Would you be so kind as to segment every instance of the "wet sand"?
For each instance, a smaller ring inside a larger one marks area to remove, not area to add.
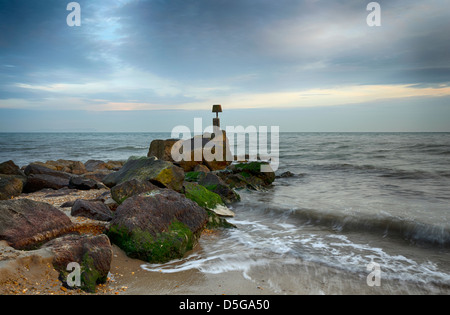
[[[141,267],[145,262],[127,257],[121,249],[113,244],[113,258],[109,277],[106,284],[98,286],[96,295],[275,295],[295,295],[350,294],[354,295],[403,294],[449,294],[449,288],[442,288],[436,291],[427,286],[414,283],[382,280],[381,287],[369,287],[366,283],[366,278],[350,273],[306,261],[302,265],[292,266],[277,266],[270,265],[253,268],[245,277],[243,272],[237,271],[224,272],[217,274],[204,273],[195,269],[173,273],[167,273],[145,270]],[[27,295],[90,295],[80,290],[69,290],[63,287],[58,278],[58,274],[51,265],[51,259],[39,250],[34,252],[23,252],[18,259],[6,261],[0,261],[0,294]],[[4,257],[8,250],[3,241],[0,250]],[[271,280],[276,279],[276,284]]]

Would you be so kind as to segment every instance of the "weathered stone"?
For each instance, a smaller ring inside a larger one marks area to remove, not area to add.
[[[79,161],[65,160],[59,159],[61,160],[53,161],[46,161],[45,163],[41,162],[36,162],[32,163],[35,164],[40,165],[53,170],[77,175],[81,175],[87,172],[87,171],[83,163]]]
[[[0,200],[7,200],[20,195],[22,193],[24,184],[23,185],[23,180],[21,176],[11,175],[4,175],[0,174]]]
[[[111,196],[119,205],[125,201],[129,197],[143,193],[150,192],[154,190],[159,188],[148,181],[144,181],[135,179],[132,179],[121,184],[114,186],[111,190]]]
[[[189,172],[185,173],[185,181],[190,182],[198,182],[201,177],[206,175],[206,173],[202,172],[197,172],[191,171],[193,172]]]
[[[154,263],[161,263],[182,257],[187,251],[192,249],[208,220],[207,212],[195,203],[184,196],[172,190],[163,189],[153,191],[149,193],[137,195],[129,198],[117,208],[114,218],[111,222],[108,234],[112,242],[120,247],[131,257]]]
[[[21,176],[25,177],[25,175],[20,169],[14,162],[10,160],[11,161],[4,162],[0,164],[0,174],[7,175],[12,175]]]
[[[87,171],[88,172],[92,172],[96,173],[100,171],[118,171],[124,165],[124,161],[107,161],[107,162],[99,160],[89,160],[84,164]]]
[[[264,185],[268,185],[272,184],[275,179],[275,173],[272,171],[266,172],[262,172],[262,166],[265,166],[266,168],[270,168],[269,163],[260,161],[251,161],[253,162],[241,163],[232,165],[227,167],[235,173],[241,173],[245,178],[245,174],[259,178],[262,180]]]
[[[87,171],[88,172],[93,172],[97,170],[102,170],[107,168],[105,166],[104,168],[105,162],[101,160],[100,160],[89,160],[84,164]]]
[[[169,188],[181,192],[184,179],[184,171],[170,162],[159,160],[154,157],[131,157],[120,170],[107,176],[102,182],[109,187],[113,187],[124,182],[134,179],[145,181],[149,181],[156,185]]]
[[[172,162],[174,162],[174,161],[171,155],[171,151],[172,147],[175,143],[179,141],[178,139],[169,139],[165,140],[155,140],[151,142],[148,154],[147,156],[149,157],[153,157],[153,156],[161,160]]]
[[[71,211],[71,216],[80,216],[100,221],[111,221],[113,214],[111,210],[104,203],[100,201],[90,201],[78,199],[73,205]]]
[[[69,188],[81,190],[101,189],[106,188],[102,183],[98,182],[94,179],[86,178],[83,176],[72,176],[70,179],[69,184]]]
[[[115,171],[103,169],[105,170],[97,170],[92,172],[88,172],[84,174],[83,173],[83,177],[95,180],[99,182],[103,182],[103,181],[106,177],[114,172]]]
[[[210,169],[205,165],[196,165],[193,170],[194,172],[198,172],[209,173],[210,171]]]
[[[111,243],[106,235],[93,236],[81,235],[69,235],[54,240],[44,245],[54,253],[53,264],[54,268],[60,273],[60,279],[69,287],[67,283],[67,278],[72,269],[67,270],[70,263],[77,263],[80,267],[80,272],[81,288],[85,291],[92,293],[96,293],[96,285],[106,283],[108,274],[111,268],[112,256],[113,253]]]
[[[24,188],[24,192],[29,193],[38,191],[47,188],[56,189],[60,189],[64,187],[68,187],[71,175],[71,174],[53,170],[41,165],[35,164],[29,164],[25,169],[25,173],[28,177],[27,178],[27,183]]]
[[[231,164],[232,158],[231,152],[229,146],[228,140],[224,131],[213,137],[209,134],[205,134],[185,140],[178,140],[174,139],[164,140],[155,140],[151,143],[148,156],[154,156],[160,159],[172,162],[181,167],[185,172],[198,171],[220,170],[224,169]],[[178,153],[184,157],[180,162],[178,158],[175,162],[171,151]],[[207,169],[195,170],[195,168],[201,167],[206,165]]]
[[[69,217],[54,207],[46,203],[23,199],[20,200],[16,200],[0,201],[0,240],[5,240],[13,247],[17,249],[27,249],[35,247],[44,242],[72,231],[73,225]]]

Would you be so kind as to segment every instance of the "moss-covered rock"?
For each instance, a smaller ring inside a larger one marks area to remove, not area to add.
[[[207,212],[194,202],[190,200],[183,195],[169,189],[162,189],[134,196],[129,198],[117,208],[114,218],[111,222],[108,234],[112,242],[124,250],[128,256],[153,263],[164,263],[173,259],[182,258],[186,251],[192,249],[208,220]]]
[[[190,182],[198,182],[200,178],[203,174],[206,174],[203,172],[196,171],[193,171],[185,173],[185,181]]]
[[[192,231],[184,224],[175,219],[168,227],[167,231],[154,235],[150,232],[139,229],[130,230],[125,227],[114,226],[110,228],[108,235],[113,243],[119,246],[129,257],[138,259],[152,263],[163,263],[175,259],[182,258],[186,252],[193,249],[196,239]]]
[[[59,278],[67,288],[76,288],[70,286],[67,279],[72,270],[67,270],[70,263],[77,263],[79,266],[79,272],[81,289],[92,294],[96,292],[96,285],[106,283],[112,260],[112,249],[110,241],[106,235],[93,236],[81,235],[76,235],[72,234],[64,237],[53,240],[44,245],[54,253],[53,264],[54,268],[60,273]]]
[[[258,178],[262,180],[264,185],[269,185],[273,183],[275,179],[275,173],[272,171],[264,172],[262,167],[271,169],[269,163],[261,161],[253,161],[251,162],[241,163],[230,166],[234,173],[239,173],[248,180],[253,176]]]
[[[224,228],[238,228],[233,224],[229,223],[226,219],[216,214],[215,212],[211,211],[207,211],[208,215],[208,221],[207,228],[211,229]]]
[[[205,187],[209,190],[219,195],[223,201],[227,204],[232,204],[232,203],[240,200],[239,194],[237,193],[218,176],[212,173],[208,173],[201,176],[198,181],[199,184]]]
[[[215,193],[210,191],[205,187],[196,183],[184,182],[184,188],[186,197],[196,202],[200,206],[206,209],[211,210],[215,209],[219,205],[225,205],[220,196]]]
[[[107,176],[103,181],[104,184],[109,187],[113,187],[124,182],[135,179],[143,181],[149,181],[159,186],[169,188],[177,191],[181,191],[185,175],[184,174],[184,170],[170,162],[159,160],[154,157],[130,157],[123,167],[118,171]]]

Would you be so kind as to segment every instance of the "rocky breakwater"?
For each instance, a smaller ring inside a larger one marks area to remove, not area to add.
[[[23,259],[51,262],[64,286],[69,287],[67,279],[69,263],[76,263],[80,266],[82,290],[95,293],[97,284],[106,282],[112,258],[112,244],[119,246],[128,256],[154,263],[162,263],[181,258],[195,247],[204,228],[233,228],[225,219],[234,215],[229,207],[240,200],[238,190],[243,189],[263,189],[271,184],[275,178],[274,172],[262,173],[261,166],[268,164],[261,161],[246,162],[235,164],[228,163],[200,162],[188,167],[172,161],[166,153],[159,157],[131,157],[125,162],[89,161],[83,164],[75,161],[53,161],[32,163],[21,170],[11,161],[0,164],[0,195],[4,200],[0,201],[0,267],[1,271],[0,283],[9,276],[13,260]],[[54,204],[51,199],[71,197],[68,202]],[[158,145],[166,152],[170,141],[161,140]],[[98,192],[89,199],[78,197],[91,191]],[[41,201],[33,201],[36,194],[43,196]]]

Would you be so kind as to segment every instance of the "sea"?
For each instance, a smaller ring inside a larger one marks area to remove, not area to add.
[[[260,284],[262,280],[265,287],[278,294],[450,294],[450,133],[279,133],[279,168],[276,173],[278,177],[271,187],[258,191],[240,190],[241,201],[230,206],[237,216],[228,220],[238,228],[220,231],[220,237],[205,237],[200,239],[199,248],[183,259],[160,265],[142,264],[141,268],[150,272],[173,273],[195,270],[204,274],[215,275],[230,272],[238,272],[247,280]],[[0,133],[0,162],[12,160],[21,167],[33,162],[62,159],[85,161],[92,159],[105,160],[125,160],[131,156],[146,156],[152,140],[170,138],[170,133]],[[291,176],[279,176],[289,171]]]

